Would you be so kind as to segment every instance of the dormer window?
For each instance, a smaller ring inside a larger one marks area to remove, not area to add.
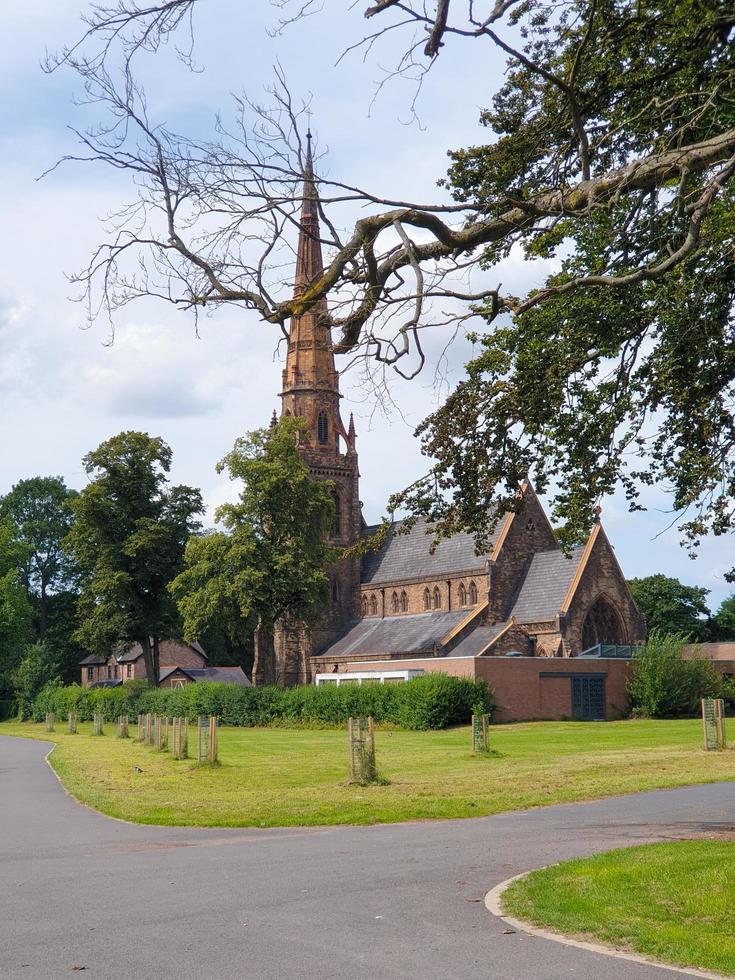
[[[328,443],[329,429],[328,420],[326,412],[320,411],[318,416],[317,425],[317,439],[319,444],[325,445]]]

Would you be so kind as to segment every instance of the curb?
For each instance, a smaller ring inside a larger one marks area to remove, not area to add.
[[[663,969],[684,975],[699,977],[708,980],[722,980],[726,975],[713,973],[693,968],[679,967],[639,954],[622,951],[610,946],[597,943],[573,939],[561,934],[537,927],[525,921],[520,920],[505,913],[502,906],[502,895],[510,885],[535,871],[544,870],[542,867],[524,872],[507,879],[494,887],[486,893],[484,903],[489,913],[505,922],[516,930],[541,939],[553,941],[564,945],[637,963],[643,965]]]

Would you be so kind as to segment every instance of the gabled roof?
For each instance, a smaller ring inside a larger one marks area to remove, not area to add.
[[[227,683],[242,686],[251,686],[251,682],[240,666],[225,666],[223,667],[191,668],[186,668],[186,673],[196,681],[201,682],[208,682]]]
[[[122,680],[118,678],[105,678],[97,681],[90,685],[90,689],[101,688],[108,688],[120,686],[122,684]]]
[[[327,657],[347,655],[351,656],[390,653],[427,653],[439,646],[446,635],[466,619],[468,611],[464,608],[453,612],[429,612],[422,614],[397,615],[384,618],[367,618],[353,623],[342,637],[318,655]]]
[[[587,546],[574,548],[569,558],[560,550],[555,550],[537,553],[533,557],[512,610],[512,616],[518,623],[541,622],[552,621],[561,610],[581,563]]]
[[[192,649],[201,656],[204,660],[208,660],[207,654],[198,642],[189,643],[182,640],[177,640],[170,639],[161,641],[160,648],[160,654],[162,658],[175,657],[177,649],[184,647]],[[119,663],[126,663],[133,662],[139,659],[143,654],[142,648],[139,643],[134,643],[129,649],[117,655],[116,658]]]
[[[505,632],[510,624],[506,623],[500,623],[490,626],[479,626],[470,631],[446,656],[451,657],[479,656],[489,649],[498,637]]]
[[[159,674],[159,684],[173,674],[177,672],[190,676],[189,670],[178,666],[160,667]]]
[[[404,522],[397,522],[388,533],[387,539],[380,549],[365,556],[362,563],[361,583],[375,585],[418,578],[428,580],[445,574],[467,571],[484,572],[486,557],[475,553],[475,537],[467,532],[459,532],[446,539],[441,539],[432,555],[433,532],[430,524],[422,518],[405,534],[397,533]],[[494,546],[500,534],[504,522],[500,521],[489,541]],[[378,526],[365,528],[363,537],[377,532]]]
[[[78,663],[81,666],[105,665],[108,659],[98,654],[90,654]]]

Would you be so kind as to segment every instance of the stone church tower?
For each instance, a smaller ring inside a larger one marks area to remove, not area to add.
[[[300,453],[314,480],[332,480],[336,514],[330,540],[337,546],[350,546],[360,539],[362,523],[354,423],[352,416],[346,430],[340,415],[339,377],[335,367],[326,301],[322,299],[306,312],[292,319],[281,391],[282,415],[300,417],[306,421],[307,430]],[[360,585],[360,559],[352,558],[341,561],[330,569],[330,600],[323,621],[309,628],[301,624],[280,623],[275,634],[276,670],[278,682],[287,686],[310,682],[310,658],[326,644],[332,642],[355,615],[355,605]],[[323,271],[320,235],[318,195],[314,180],[310,132],[308,142],[295,276],[294,295],[298,298]]]

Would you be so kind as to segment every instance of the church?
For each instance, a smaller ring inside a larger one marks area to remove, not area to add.
[[[421,520],[405,534],[397,522],[377,550],[343,560],[330,569],[330,602],[318,626],[281,623],[275,636],[277,677],[282,684],[396,682],[428,671],[485,678],[495,690],[501,718],[570,717],[614,717],[627,709],[626,681],[630,646],[644,639],[645,627],[601,522],[595,525],[586,543],[567,556],[560,549],[546,514],[530,483],[519,488],[524,507],[499,521],[486,554],[476,554],[474,538],[464,532],[441,541],[433,551],[431,529]],[[345,427],[340,410],[341,397],[324,300],[320,302],[291,321],[281,392],[282,414],[303,417],[307,430],[300,452],[314,479],[332,481],[336,514],[331,536],[336,546],[350,547],[377,531],[364,522],[360,501],[357,441],[353,417]],[[309,137],[296,263],[294,294],[298,298],[323,271],[318,202]]]

